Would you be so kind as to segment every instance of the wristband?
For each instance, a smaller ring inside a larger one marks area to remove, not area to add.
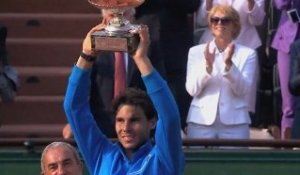
[[[88,55],[83,52],[81,52],[80,56],[84,59],[89,62],[94,62],[96,60],[96,56],[90,55]]]

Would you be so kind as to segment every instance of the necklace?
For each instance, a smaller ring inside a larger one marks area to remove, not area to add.
[[[219,49],[218,47],[218,51],[221,53],[225,51],[225,49]]]

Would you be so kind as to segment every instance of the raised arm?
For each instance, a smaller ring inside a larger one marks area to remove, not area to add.
[[[170,174],[175,175],[183,173],[184,157],[183,157],[181,136],[180,133],[180,118],[178,109],[174,98],[167,84],[157,72],[153,69],[152,65],[147,56],[147,50],[149,45],[149,41],[148,28],[143,25],[139,33],[140,35],[140,43],[137,50],[133,56],[135,62],[142,75],[147,91],[151,99],[158,114],[158,120],[156,128],[155,138],[156,142],[156,147],[158,151],[158,155],[161,162]]]
[[[95,121],[90,110],[89,99],[91,82],[90,78],[93,64],[93,61],[88,61],[89,57],[90,58],[96,57],[92,51],[91,46],[90,34],[94,32],[102,29],[106,26],[100,24],[90,30],[86,36],[83,42],[82,47],[82,52],[79,57],[76,64],[73,69],[70,76],[66,93],[64,101],[64,108],[66,115],[68,121],[72,129],[73,134],[77,144],[89,170],[92,172],[94,171],[95,165],[100,160],[98,156],[101,156],[101,151],[107,147],[109,147],[111,144],[102,133]]]
[[[141,28],[139,32],[140,42],[136,51],[133,56],[133,59],[139,70],[142,76],[145,76],[149,74],[153,71],[153,67],[147,55],[148,48],[150,43],[148,29],[148,27],[144,25],[141,25]]]
[[[280,10],[282,10],[287,9],[289,5],[291,2],[291,0],[274,0],[273,2],[276,8]]]
[[[79,68],[84,69],[91,69],[93,65],[93,61],[87,61],[87,60],[83,58],[83,56],[90,57],[94,57],[95,55],[92,50],[91,47],[91,35],[93,32],[101,30],[105,28],[105,25],[102,21],[102,23],[98,25],[93,28],[87,33],[86,37],[83,42],[82,47],[82,53],[78,60],[76,64]]]

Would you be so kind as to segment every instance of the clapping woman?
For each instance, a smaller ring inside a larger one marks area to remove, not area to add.
[[[214,38],[209,42],[192,47],[189,52],[188,59],[186,83],[186,89],[193,98],[189,110],[187,121],[188,125],[187,130],[187,136],[190,138],[228,138],[245,139],[249,138],[249,129],[250,119],[248,111],[248,107],[249,103],[247,99],[247,94],[251,93],[251,88],[255,81],[255,72],[257,69],[257,55],[254,49],[242,45],[235,42],[235,40],[239,34],[241,27],[240,17],[237,11],[229,5],[216,5],[210,11],[208,15],[208,24],[211,32]]]

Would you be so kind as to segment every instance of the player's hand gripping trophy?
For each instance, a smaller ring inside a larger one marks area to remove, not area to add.
[[[89,3],[96,7],[100,9],[110,9],[112,12],[114,17],[109,21],[107,26],[106,26],[105,30],[101,31],[94,32],[91,36],[92,46],[93,51],[97,52],[100,51],[121,51],[125,52],[134,53],[138,45],[139,41],[139,37],[137,33],[140,27],[139,25],[134,25],[129,22],[122,14],[129,8],[136,7],[142,4],[145,0],[88,0]]]

